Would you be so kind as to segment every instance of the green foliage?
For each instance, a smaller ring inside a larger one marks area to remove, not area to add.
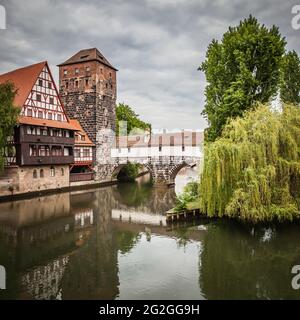
[[[0,150],[4,150],[7,143],[7,138],[13,134],[13,130],[17,122],[18,116],[20,112],[20,109],[14,106],[13,102],[16,94],[16,91],[13,84],[9,82],[5,82],[7,83],[0,84]],[[4,158],[2,152],[0,154],[0,171],[2,171],[4,166]]]
[[[175,211],[173,212],[183,211],[188,209],[189,204],[195,202],[195,200],[197,200],[199,196],[199,186],[198,182],[189,182],[185,187],[183,193],[177,196],[176,199],[176,204],[173,210]]]
[[[129,163],[123,167],[119,173],[117,178],[121,181],[132,182],[136,179],[139,173],[139,164]]]
[[[204,72],[208,83],[205,92],[206,98],[206,102],[203,115],[207,117],[210,126],[206,133],[206,139],[213,142],[221,133],[224,126],[229,118],[241,116],[245,110],[253,109],[257,102],[265,103],[275,96],[278,90],[280,75],[280,67],[285,50],[285,40],[280,34],[278,28],[274,26],[270,29],[260,24],[254,17],[250,17],[241,22],[237,27],[230,27],[228,31],[223,35],[221,42],[213,40],[209,46],[206,55],[206,59],[202,64],[199,69]]]
[[[119,136],[119,135],[140,134],[144,132],[146,130],[150,130],[151,132],[151,125],[139,119],[139,115],[138,115],[134,112],[130,106],[123,104],[125,103],[121,103],[117,106],[116,110],[117,122],[116,131],[116,135]],[[126,121],[127,123],[127,132],[119,132],[120,130],[119,121]]]
[[[238,218],[255,222],[276,220],[292,220],[300,217],[300,114],[299,107],[285,105],[282,113],[271,111],[269,107],[261,105],[256,110],[246,112],[244,118],[237,118],[232,120],[226,125],[220,138],[215,141],[207,144],[204,152],[205,156],[203,170],[200,181],[200,207],[201,211],[211,217],[216,216],[220,217],[225,216]]]
[[[281,93],[281,99],[283,102],[298,105],[300,104],[300,59],[295,50],[287,53],[284,57],[282,65],[282,73],[281,90],[280,95]]]

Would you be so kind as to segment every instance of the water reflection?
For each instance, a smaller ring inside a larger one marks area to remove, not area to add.
[[[227,221],[202,221],[181,225],[166,226],[163,213],[173,206],[175,194],[173,189],[155,189],[146,183],[127,184],[84,192],[67,193],[28,200],[0,204],[0,265],[5,266],[7,273],[7,290],[0,290],[0,299],[154,299],[273,298],[300,298],[299,292],[291,289],[291,266],[300,263],[300,253],[298,244],[300,239],[300,227],[295,225],[261,227],[251,228]]]

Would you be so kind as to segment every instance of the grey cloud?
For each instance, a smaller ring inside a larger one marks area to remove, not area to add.
[[[200,114],[205,102],[204,91],[206,78],[196,69],[205,57],[205,51],[212,38],[220,39],[223,33],[227,30],[229,25],[234,25],[251,13],[268,26],[275,24],[279,26],[282,33],[287,38],[288,48],[300,51],[299,37],[300,31],[291,30],[291,8],[296,2],[292,0],[288,1],[274,0],[259,1],[223,0],[120,0],[102,1],[91,0],[87,1],[71,0],[60,1],[48,0],[8,0],[2,1],[8,12],[8,29],[0,32],[0,73],[5,72],[17,67],[48,59],[56,80],[58,80],[57,65],[82,48],[97,47],[118,69],[118,100],[132,105],[140,116],[157,128],[204,128],[207,124]]]

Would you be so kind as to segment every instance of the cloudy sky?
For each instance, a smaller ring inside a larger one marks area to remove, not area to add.
[[[288,39],[288,49],[294,49],[300,53],[300,30],[293,30],[291,25],[292,15],[291,10],[294,5],[300,4],[300,0],[142,0],[66,0],[62,1],[46,0],[0,0],[0,4],[6,8],[7,16],[7,30],[0,30],[0,74],[12,69],[41,61],[48,60],[56,80],[58,80],[58,69],[56,65],[64,61],[79,50],[84,48],[97,47],[118,70],[118,101],[133,106],[142,119],[152,123],[154,128],[168,128],[203,129],[207,124],[200,114],[204,104],[205,77],[197,69],[204,57],[208,45],[213,38],[219,39],[230,25],[234,25],[251,13],[268,26],[275,24],[279,26],[282,34]]]

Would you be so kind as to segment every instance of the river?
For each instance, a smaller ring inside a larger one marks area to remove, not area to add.
[[[300,263],[300,226],[295,224],[255,226],[250,226],[227,220],[202,220],[195,222],[172,225],[167,225],[163,214],[174,205],[175,194],[174,189],[152,188],[145,175],[136,183],[126,184],[86,191],[66,193],[0,204],[0,263],[6,270],[6,290],[0,290],[0,299],[197,299],[300,299],[300,290],[294,290],[291,285],[292,277],[291,270],[293,266]],[[180,192],[186,182],[195,178],[195,172],[185,171],[176,179],[176,192]]]

